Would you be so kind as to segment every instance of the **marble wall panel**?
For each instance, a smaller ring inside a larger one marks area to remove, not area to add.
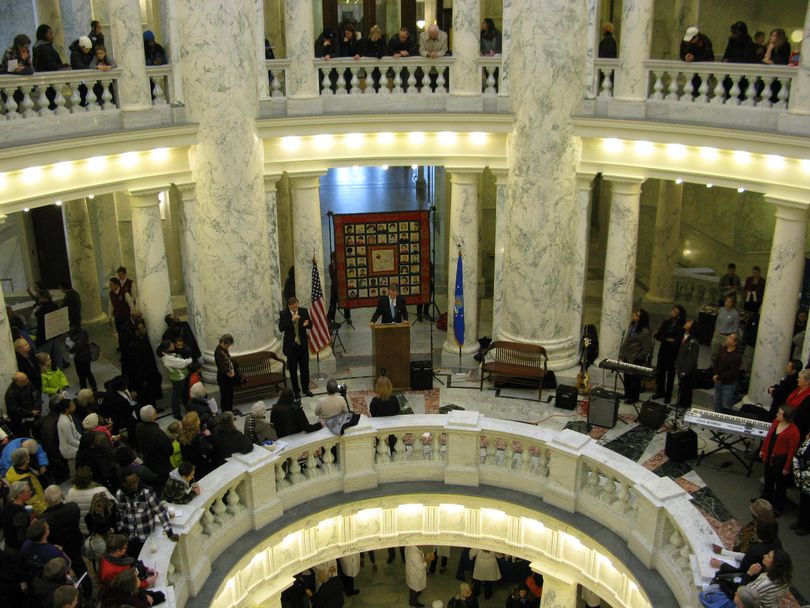
[[[3,289],[7,294],[9,289],[18,292],[24,291],[29,282],[27,278],[25,266],[23,259],[23,245],[20,237],[23,227],[21,213],[12,213],[5,217],[5,221],[0,224],[0,277],[3,281]]]
[[[85,199],[84,198],[67,201],[62,205],[67,246],[68,259],[72,284],[81,297],[82,303],[82,320],[85,324],[98,320],[102,317],[101,294],[96,265],[96,254],[94,249],[90,219]]]

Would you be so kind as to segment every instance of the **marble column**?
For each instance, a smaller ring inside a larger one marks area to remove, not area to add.
[[[284,0],[286,15],[285,27],[287,48],[287,58],[291,62],[286,74],[288,99],[313,99],[319,97],[319,86],[317,72],[313,66],[313,42],[316,38],[313,22],[313,3],[299,0]]]
[[[291,181],[288,175],[285,172],[278,182],[277,189],[277,220],[279,251],[280,277],[282,286],[286,279],[289,268],[294,265],[293,229],[292,216]]]
[[[152,347],[157,347],[165,330],[165,316],[172,312],[171,292],[158,196],[158,191],[139,191],[130,193],[130,203],[132,214],[132,225],[136,267],[138,279],[138,307],[143,314]]]
[[[766,389],[780,378],[790,354],[793,324],[798,308],[804,266],[808,213],[808,208],[806,204],[766,196],[766,201],[776,205],[776,219],[766,280],[766,286],[762,304],[748,396],[754,402],[766,403],[770,400]]]
[[[160,206],[161,211],[163,232],[171,290],[171,295],[180,295],[184,293],[180,244],[179,217],[179,208],[182,203],[176,197],[172,198],[172,192],[177,192],[173,188],[162,192],[162,200]]]
[[[144,61],[140,8],[138,0],[109,0],[111,31],[113,42],[113,56],[122,72],[118,78],[119,108],[126,112],[150,110],[152,106],[149,82]]]
[[[502,59],[502,64],[500,72],[498,92],[499,100],[503,101],[505,105],[509,98],[509,75],[511,71],[511,54],[510,52],[512,44],[512,17],[513,11],[512,6],[513,0],[503,0],[502,25],[502,51],[501,55]],[[509,109],[507,104],[505,109]]]
[[[543,572],[543,591],[541,599],[540,608],[577,608],[577,584],[568,582],[549,575]]]
[[[576,212],[572,219],[575,236],[575,247],[573,252],[574,262],[574,284],[572,304],[575,314],[572,320],[575,324],[572,329],[572,333],[577,336],[581,335],[583,321],[585,290],[587,281],[590,231],[590,215],[593,181],[595,176],[591,174],[577,173],[577,207]]]
[[[789,113],[804,115],[810,114],[810,5],[807,6],[804,24],[804,36],[801,46],[801,57],[797,72],[794,77],[790,92],[789,109]]]
[[[59,53],[62,59],[65,63],[69,63],[69,52],[67,49],[72,40],[66,40],[65,34],[63,29],[61,9],[59,0],[35,0],[36,13],[37,19],[37,27],[42,24],[48,24],[53,30],[54,35],[53,42],[53,46]],[[35,39],[34,32],[31,33],[32,42]]]
[[[281,277],[281,269],[279,263],[279,235],[277,219],[277,184],[281,176],[277,174],[265,176],[266,226],[267,233],[266,244],[267,249],[266,253],[269,276],[274,277]],[[282,289],[273,289],[270,295],[270,314],[273,319],[278,319],[279,313],[285,305],[282,301]],[[274,339],[270,345],[270,350],[277,351],[281,348],[278,335],[274,335]],[[322,272],[321,279],[323,288],[325,278]],[[277,283],[278,288],[283,284]]]
[[[594,66],[594,61],[597,57],[598,42],[600,30],[599,15],[599,0],[587,0],[587,13],[588,17],[587,28],[585,34],[585,68],[584,73],[585,99],[596,99],[598,92],[598,85],[597,72]]]
[[[60,0],[62,21],[66,43],[68,44],[79,37],[87,35],[90,30],[90,25],[92,18],[92,11],[91,0]]]
[[[86,325],[101,320],[104,316],[101,306],[101,291],[98,279],[96,264],[96,256],[93,243],[90,219],[85,199],[81,198],[64,202],[62,207],[67,246],[68,259],[72,285],[81,296],[82,306],[82,323]]]
[[[199,124],[197,143],[189,150],[189,162],[195,187],[193,237],[199,245],[196,252],[192,295],[194,314],[203,316],[202,329],[197,336],[207,362],[212,363],[213,351],[221,334],[230,333],[235,338],[234,354],[264,350],[275,340],[277,319],[272,315],[272,294],[280,290],[278,278],[270,274],[267,261],[267,230],[265,186],[263,177],[264,149],[256,130],[255,118],[258,114],[257,65],[253,43],[257,26],[253,0],[233,0],[221,3],[178,0],[179,37],[181,42],[182,70],[188,120]],[[240,32],[245,44],[231,46],[228,53],[221,53],[222,32]]]
[[[114,193],[114,198],[116,217],[117,221],[120,258],[114,267],[116,268],[121,265],[125,266],[128,270],[128,276],[134,280],[137,280],[137,270],[135,264],[135,258],[130,201],[127,193],[122,191]]]
[[[512,28],[510,55],[510,101],[514,117],[514,126],[508,140],[510,175],[507,193],[502,286],[504,297],[499,331],[502,339],[543,345],[548,351],[551,369],[564,369],[577,363],[579,335],[571,333],[577,318],[573,308],[574,290],[574,265],[571,253],[577,242],[571,219],[576,214],[576,183],[577,147],[570,118],[580,109],[583,92],[581,33],[586,25],[585,5],[564,0],[547,0],[538,12],[536,0],[511,0]],[[542,302],[542,315],[526,311],[529,302]]]
[[[4,391],[11,384],[13,375],[17,370],[17,365],[15,352],[13,346],[10,323],[6,311],[6,305],[3,290],[0,288],[0,386],[2,386]],[[4,214],[0,214],[0,224],[4,223],[8,217]]]
[[[453,329],[453,311],[452,304],[455,299],[455,288],[457,269],[458,251],[462,253],[463,271],[464,309],[465,328],[463,344],[461,348],[462,355],[470,356],[478,351],[478,300],[479,248],[480,244],[479,225],[479,203],[478,198],[480,171],[457,171],[449,169],[451,188],[449,219],[449,249],[447,290],[448,314],[448,327],[442,355],[442,364],[447,366],[458,365],[459,347]],[[465,364],[474,365],[474,361],[470,360]]]
[[[619,67],[616,75],[613,98],[622,101],[642,102],[646,99],[648,87],[643,62],[649,59],[652,39],[654,0],[624,0],[622,8],[621,23],[621,35],[619,53]]]
[[[608,230],[599,334],[600,350],[600,357],[617,358],[620,350],[622,335],[629,325],[633,305],[641,189],[642,179],[613,178],[604,176],[611,186],[610,216]]]
[[[673,303],[675,295],[675,284],[672,274],[677,266],[680,248],[680,232],[683,186],[672,181],[660,180],[656,216],[649,284],[649,290],[644,298],[644,302],[657,303]]]
[[[87,200],[88,210],[90,214],[97,260],[97,269],[99,280],[99,284],[102,290],[102,301],[107,302],[106,290],[108,278],[115,275],[116,268],[120,265],[122,260],[116,215],[115,203],[113,194],[103,194]]]
[[[493,339],[500,339],[499,335],[504,295],[501,280],[503,273],[503,261],[505,245],[505,234],[506,208],[508,181],[508,170],[490,169],[496,180],[496,211],[495,244],[493,291],[493,308],[492,331]]]
[[[159,4],[159,11],[160,25],[162,36],[162,44],[167,55],[167,59],[171,65],[176,66],[181,64],[177,0],[162,0]],[[173,99],[178,102],[183,102],[185,98],[183,91],[181,69],[173,69],[170,77],[173,89]]]
[[[265,13],[264,0],[253,0],[256,19],[255,40],[254,44],[255,56],[257,64],[257,72],[260,76],[257,78],[258,94],[260,98],[266,98],[270,96],[269,79],[267,76],[264,41],[265,37]]]
[[[199,279],[198,254],[197,241],[195,237],[195,216],[196,196],[193,182],[174,185],[180,201],[180,223],[181,237],[180,241],[184,286],[187,304],[187,315],[188,321],[196,337],[206,335],[204,324],[205,320],[202,313],[202,307],[196,305],[200,294]]]
[[[452,13],[452,49],[454,61],[450,85],[452,95],[481,95],[481,81],[476,61],[480,54],[480,25],[481,21],[480,0],[453,0]]]

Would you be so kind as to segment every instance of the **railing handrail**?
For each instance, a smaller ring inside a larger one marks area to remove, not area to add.
[[[291,59],[266,59],[265,62],[268,70],[273,68],[280,69],[289,68],[291,65]]]
[[[492,56],[487,55],[483,55],[476,58],[476,64],[480,66],[495,66],[497,67],[502,65],[503,59],[502,54],[497,54]]]
[[[146,71],[148,76],[152,77],[159,76],[167,76],[172,74],[173,68],[173,64],[162,64],[164,65],[152,66],[146,66]]]
[[[594,59],[594,63],[595,67],[599,68],[603,68],[614,69],[619,67],[619,59],[615,58],[598,58]]]
[[[105,71],[93,69],[75,70],[61,70],[54,72],[42,72],[29,75],[16,76],[4,75],[0,75],[0,88],[32,87],[43,85],[50,85],[68,82],[77,82],[93,80],[112,80],[118,78],[122,72],[121,68],[115,68]]]
[[[711,543],[720,541],[691,502],[686,491],[635,462],[601,446],[594,439],[568,431],[560,431],[503,420],[488,418],[476,412],[465,411],[442,415],[413,415],[371,419],[363,417],[357,427],[348,429],[344,436],[336,436],[325,429],[312,433],[285,437],[286,448],[277,454],[256,446],[250,454],[236,454],[223,465],[200,481],[201,494],[181,508],[184,513],[172,523],[179,534],[192,534],[198,524],[206,525],[212,505],[228,501],[223,499],[250,475],[261,475],[263,479],[286,477],[281,465],[289,459],[296,460],[321,448],[325,454],[333,444],[340,450],[337,465],[327,474],[308,476],[297,484],[286,483],[273,492],[287,508],[305,503],[322,483],[330,492],[337,491],[355,471],[343,466],[348,450],[354,450],[354,459],[368,451],[367,463],[379,476],[379,483],[402,479],[400,474],[386,476],[373,457],[373,437],[383,442],[390,433],[396,435],[403,444],[396,449],[400,458],[383,464],[383,468],[407,467],[407,479],[436,480],[436,467],[445,468],[455,456],[450,439],[451,434],[475,435],[476,467],[483,479],[480,483],[508,483],[514,476],[529,477],[526,484],[551,484],[556,472],[547,466],[549,458],[560,458],[559,462],[576,461],[573,477],[563,482],[574,486],[573,511],[582,513],[628,538],[634,533],[635,500],[644,497],[647,516],[650,508],[660,509],[669,524],[667,535],[678,536],[672,545],[694,557],[683,565],[683,553],[652,556],[653,563],[669,562],[681,570],[680,591],[692,589],[695,581],[708,576],[708,555]],[[626,504],[633,507],[620,516],[604,507],[599,498],[587,495],[582,478],[593,478],[594,474],[604,480],[598,483],[618,483]],[[410,434],[415,438],[412,450],[421,445],[423,433],[430,433],[430,450],[446,447],[446,456],[431,458],[407,460],[404,436]],[[545,457],[546,474],[531,474],[500,464],[508,455],[523,453],[520,461]],[[490,442],[505,454],[494,461],[487,456],[482,463],[477,453],[493,453]],[[216,528],[207,542],[216,544],[219,532]],[[307,490],[301,491],[298,484],[306,484]],[[215,551],[210,557],[214,560],[220,551]]]
[[[643,62],[645,69],[653,71],[661,71],[706,74],[723,74],[743,76],[753,76],[766,75],[779,78],[788,78],[796,76],[798,72],[796,67],[769,65],[765,64],[712,62],[689,62],[670,60],[647,60]]]

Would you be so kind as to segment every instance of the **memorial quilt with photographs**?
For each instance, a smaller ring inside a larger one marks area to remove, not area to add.
[[[334,215],[334,226],[336,250],[336,265],[340,306],[347,308],[375,307],[379,297],[387,294],[388,285],[395,280],[399,285],[399,289],[407,304],[427,303],[429,299],[430,228],[428,210],[402,212],[372,213]]]

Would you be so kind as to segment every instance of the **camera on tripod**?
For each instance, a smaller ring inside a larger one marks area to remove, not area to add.
[[[344,398],[347,396],[348,386],[345,384],[337,384],[337,390],[339,394],[341,394]]]

